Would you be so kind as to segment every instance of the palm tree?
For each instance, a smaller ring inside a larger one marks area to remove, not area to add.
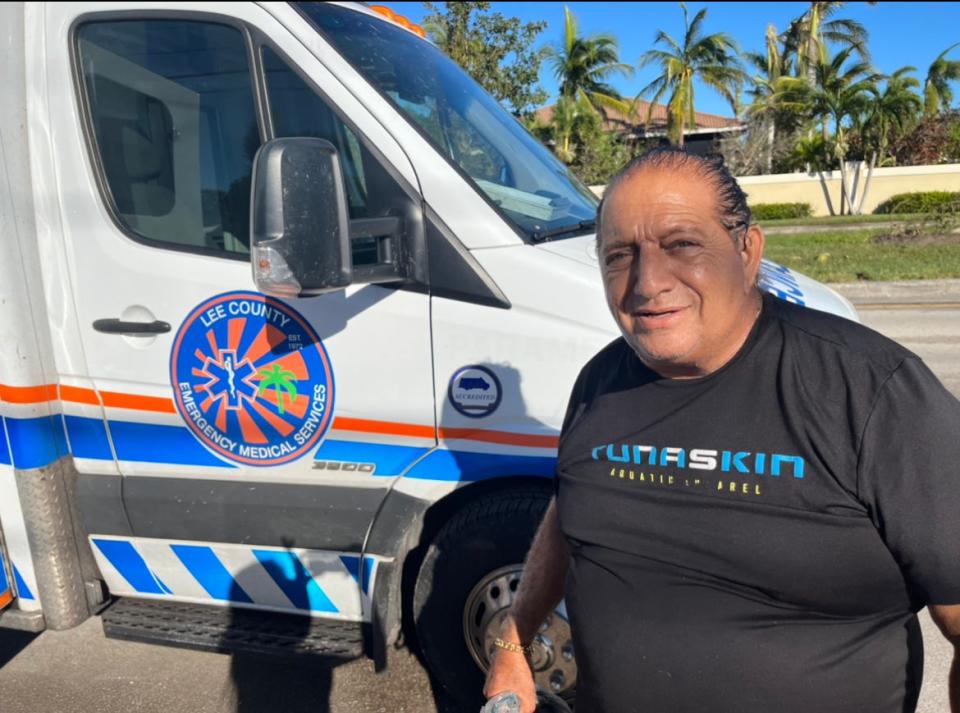
[[[885,77],[886,83],[882,92],[874,90],[874,96],[868,108],[863,134],[872,138],[878,166],[884,166],[887,148],[896,134],[901,134],[915,122],[923,108],[923,103],[920,97],[914,90],[920,87],[919,81],[908,73],[917,71],[915,67],[905,66],[895,71],[892,75]]]
[[[837,53],[832,59],[817,62],[814,68],[812,84],[806,77],[787,77],[782,79],[777,99],[781,101],[806,105],[813,118],[821,122],[822,135],[825,142],[829,139],[831,122],[833,123],[835,144],[842,144],[844,135],[843,119],[859,116],[867,107],[869,93],[876,88],[876,82],[883,77],[874,72],[870,64],[862,60],[846,64],[855,49],[847,48]]]
[[[774,26],[770,23],[767,28],[765,44],[766,53],[747,52],[744,56],[749,64],[756,70],[756,74],[749,77],[751,86],[747,93],[752,99],[746,110],[747,116],[760,122],[766,134],[766,173],[772,172],[773,153],[778,127],[778,123],[782,123],[786,111],[798,116],[805,108],[801,105],[777,100],[782,78],[786,74],[787,64],[780,49],[779,37]]]
[[[654,106],[669,92],[668,109],[668,135],[672,142],[680,146],[684,144],[684,130],[686,125],[695,126],[694,79],[699,79],[722,95],[736,112],[739,88],[744,82],[746,76],[740,66],[737,56],[739,51],[733,39],[725,33],[702,35],[702,26],[707,10],[702,8],[690,23],[686,5],[680,2],[684,17],[684,33],[682,45],[662,30],[658,30],[654,43],[664,45],[667,49],[652,49],[644,53],[639,62],[640,69],[651,64],[659,64],[662,73],[642,89],[637,99],[646,94],[652,94],[646,120],[649,124]]]
[[[625,114],[629,114],[630,106],[607,81],[615,75],[629,76],[632,72],[630,65],[619,62],[617,40],[610,34],[598,34],[582,37],[578,35],[576,18],[565,5],[565,24],[563,40],[560,46],[548,48],[547,57],[560,84],[559,90],[562,97],[567,97],[579,103],[584,102],[595,111],[602,113],[605,108],[613,109]]]
[[[847,19],[831,19],[842,6],[843,2],[829,0],[811,2],[807,11],[802,15],[791,22],[783,37],[785,57],[795,60],[796,77],[806,77],[813,84],[815,68],[819,63],[828,61],[828,53],[827,42],[838,44],[844,49],[848,48],[857,52],[864,61],[870,61],[867,47],[868,33],[861,23]]]
[[[823,145],[832,149],[832,157],[839,165],[841,173],[841,216],[847,199],[846,160],[847,149],[845,119],[855,119],[864,113],[869,105],[869,97],[877,92],[876,84],[883,76],[874,72],[870,64],[862,60],[846,64],[855,48],[849,47],[836,54],[831,60],[818,62],[814,69],[814,82],[812,86],[806,78],[783,78],[782,83],[782,99],[808,105],[813,119],[821,121]],[[832,147],[829,143],[831,122],[833,126]]]
[[[960,44],[955,43],[942,52],[930,65],[924,85],[924,115],[929,118],[935,117],[940,111],[949,111],[953,98],[953,93],[948,83],[960,78],[960,61],[946,59],[946,55]]]
[[[292,404],[297,396],[295,374],[287,370],[282,370],[278,364],[273,364],[272,370],[264,370],[259,373],[261,380],[257,392],[258,396],[273,386],[277,400],[279,413],[284,415],[284,394],[287,394],[288,404]]]
[[[586,114],[595,114],[596,110],[583,95],[577,98],[561,95],[555,104],[552,118],[553,132],[553,137],[555,144],[555,153],[560,160],[568,164],[573,162],[576,155],[573,143]]]

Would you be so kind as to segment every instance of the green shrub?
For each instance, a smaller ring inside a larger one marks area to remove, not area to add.
[[[810,203],[762,203],[750,206],[751,211],[754,219],[758,221],[804,218],[812,216],[812,209]]]
[[[879,214],[925,213],[960,212],[960,193],[941,191],[927,191],[898,194],[881,203],[873,212]]]

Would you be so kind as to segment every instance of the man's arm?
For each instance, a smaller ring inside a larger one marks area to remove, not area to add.
[[[945,636],[952,644],[954,648],[954,655],[949,675],[949,696],[952,713],[960,713],[960,604],[955,605],[931,605],[929,608],[932,618]]]
[[[549,505],[529,551],[515,601],[501,628],[500,638],[508,642],[529,645],[546,616],[556,607],[562,598],[570,554],[568,545],[560,529],[554,498]],[[495,648],[484,690],[485,697],[489,698],[503,691],[513,691],[520,697],[523,713],[532,713],[536,706],[536,695],[532,672],[525,656],[521,653]]]

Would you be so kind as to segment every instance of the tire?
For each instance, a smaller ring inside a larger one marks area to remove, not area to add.
[[[544,490],[520,489],[483,496],[458,511],[440,530],[428,549],[417,578],[413,596],[413,609],[416,631],[422,654],[435,681],[468,710],[476,710],[481,705],[486,655],[490,640],[486,633],[496,628],[516,589],[522,565],[537,528],[550,501],[550,493]],[[562,661],[559,646],[570,652],[564,665],[568,676],[571,667],[575,673],[566,619],[553,615],[548,621],[554,621],[542,639],[557,649],[540,651],[542,662]],[[545,688],[551,672],[556,677],[555,666],[546,666],[536,679]]]

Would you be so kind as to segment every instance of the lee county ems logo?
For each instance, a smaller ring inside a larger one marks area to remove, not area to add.
[[[494,373],[486,367],[473,365],[461,368],[453,376],[448,387],[448,398],[455,409],[463,415],[474,418],[486,416],[496,410],[500,403],[502,391],[500,383]]]
[[[334,383],[329,358],[318,336],[302,316],[283,303],[253,292],[232,292],[211,298],[194,309],[178,330],[172,350],[170,368],[177,409],[197,438],[214,452],[230,460],[256,466],[278,465],[297,459],[316,445],[329,425],[334,404]]]

